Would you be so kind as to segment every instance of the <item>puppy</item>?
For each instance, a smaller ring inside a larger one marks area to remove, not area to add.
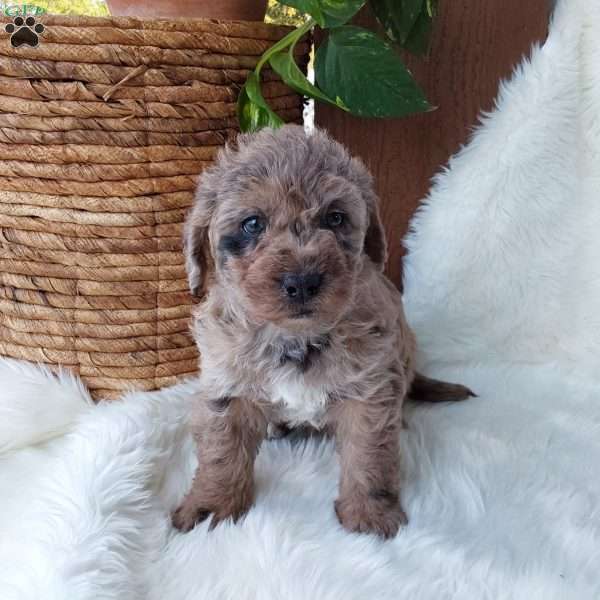
[[[205,296],[193,316],[193,330],[201,355],[202,398],[197,399],[196,412],[199,467],[192,488],[173,518],[175,526],[185,531],[212,514],[212,525],[228,518],[239,519],[253,504],[253,463],[269,423],[291,427],[308,424],[333,434],[340,455],[341,477],[335,508],[339,521],[350,531],[374,533],[384,537],[394,536],[406,519],[400,501],[399,439],[402,404],[414,381],[416,392],[434,400],[461,399],[471,394],[465,387],[414,377],[415,337],[406,323],[400,293],[382,273],[386,259],[386,242],[371,177],[363,164],[320,130],[308,136],[297,126],[286,126],[278,130],[264,130],[252,136],[239,136],[237,149],[224,149],[214,166],[202,174],[195,204],[185,226],[186,261],[192,293]]]

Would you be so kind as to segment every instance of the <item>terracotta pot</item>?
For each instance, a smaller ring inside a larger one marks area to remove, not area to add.
[[[209,18],[229,20],[263,21],[267,6],[267,0],[106,0],[112,16],[134,16],[146,18]]]

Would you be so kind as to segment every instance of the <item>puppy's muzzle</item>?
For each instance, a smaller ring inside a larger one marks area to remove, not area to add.
[[[290,304],[300,306],[308,303],[318,295],[323,283],[323,274],[315,272],[285,273],[281,279],[281,288],[286,298]]]

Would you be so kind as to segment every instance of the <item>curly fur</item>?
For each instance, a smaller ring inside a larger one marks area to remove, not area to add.
[[[343,525],[352,530],[392,536],[406,520],[399,501],[399,437],[402,403],[414,379],[415,339],[406,322],[399,292],[382,273],[386,255],[386,244],[371,176],[363,164],[320,130],[308,137],[300,127],[290,126],[239,138],[237,148],[227,148],[219,157],[216,165],[202,175],[195,205],[187,221],[185,245],[191,290],[199,292],[207,281],[209,292],[195,312],[193,330],[200,350],[204,396],[199,402],[196,416],[200,463],[193,489],[173,520],[182,530],[213,513],[213,521],[242,515],[252,503],[253,461],[269,422],[294,426],[306,423],[335,435],[342,466],[336,512]],[[299,310],[282,291],[282,277],[289,272],[318,272],[323,282],[317,295]],[[239,225],[255,214],[267,225],[259,236],[247,236]],[[343,224],[332,229],[325,220],[333,210],[344,214]],[[449,386],[454,395],[467,396],[465,388]]]

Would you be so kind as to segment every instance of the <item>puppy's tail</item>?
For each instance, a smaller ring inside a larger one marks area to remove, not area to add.
[[[88,392],[78,378],[67,371],[55,375],[47,368],[16,360],[2,359],[0,363],[0,454],[21,448],[41,443],[70,431],[80,416],[92,408],[93,402]]]
[[[423,402],[437,402],[460,401],[477,396],[470,389],[462,385],[442,381],[426,377],[416,372],[411,387],[408,393],[408,399]]]

